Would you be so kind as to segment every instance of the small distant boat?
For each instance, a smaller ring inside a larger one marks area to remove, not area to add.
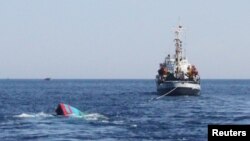
[[[55,111],[57,115],[62,115],[68,117],[81,117],[85,114],[78,109],[72,106],[62,103],[58,104],[58,105]]]
[[[171,57],[169,53],[167,56],[164,60],[164,62],[160,64],[160,68],[158,71],[158,75],[156,76],[156,80],[157,92],[162,95],[172,95],[176,96],[181,95],[199,95],[201,90],[200,83],[200,78],[198,74],[198,70],[196,69],[195,65],[191,64],[183,54],[182,47],[182,42],[180,38],[180,34],[182,30],[183,29],[181,25],[178,25],[175,31],[175,36],[176,36],[174,40],[175,44],[175,54]]]
[[[52,79],[50,78],[46,78],[43,80],[49,81]]]

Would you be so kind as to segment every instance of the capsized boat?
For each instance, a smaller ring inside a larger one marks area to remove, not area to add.
[[[176,29],[175,32],[175,40],[174,38],[175,46],[175,54],[171,57],[169,53],[166,58],[165,56],[164,62],[160,64],[160,68],[158,71],[158,75],[156,75],[156,80],[157,92],[162,95],[176,95],[174,96],[181,95],[199,95],[201,90],[200,83],[200,77],[198,73],[198,71],[195,65],[190,63],[187,59],[183,54],[182,42],[180,38],[183,27],[179,25]]]
[[[80,111],[80,110],[74,107],[63,103],[59,103],[55,111],[57,115],[61,115],[69,117],[80,117],[84,116],[84,113]]]
[[[49,81],[52,79],[50,78],[44,78],[44,80]]]

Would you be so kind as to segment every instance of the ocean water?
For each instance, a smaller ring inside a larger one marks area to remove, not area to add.
[[[33,141],[37,140],[42,141],[58,141],[97,140],[119,140],[130,141],[150,140],[179,141],[203,141],[207,140],[207,124],[250,124],[250,80],[201,80],[202,91],[200,96],[168,96],[158,100],[149,100],[158,96],[156,92],[156,86],[154,80],[53,80],[49,81],[41,80],[0,80],[0,140],[5,141],[18,140],[16,141],[28,140]],[[59,102],[72,105],[87,114],[81,118],[65,117],[54,116],[54,111]]]

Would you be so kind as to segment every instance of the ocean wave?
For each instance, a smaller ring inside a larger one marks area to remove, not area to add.
[[[43,112],[38,112],[40,113],[23,113],[18,115],[14,115],[13,117],[20,118],[41,118],[52,117],[53,115],[52,114],[48,114]]]
[[[98,113],[90,113],[85,115],[82,117],[86,120],[95,121],[99,120],[106,121],[108,120],[108,117],[105,116]]]
[[[70,117],[73,118],[82,118],[86,120],[93,121],[107,121],[108,119],[109,118],[101,114],[97,113],[88,113],[90,114],[86,114],[82,116],[80,116],[72,114]],[[42,112],[38,112],[40,113],[23,113],[16,115],[15,115],[12,117],[19,118],[40,118],[55,117],[53,116],[55,115]]]

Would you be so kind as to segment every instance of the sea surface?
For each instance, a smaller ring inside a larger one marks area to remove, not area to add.
[[[156,92],[156,86],[154,80],[53,80],[49,81],[41,80],[0,80],[0,141],[7,141],[70,141],[85,140],[124,141],[158,140],[167,141],[207,141],[207,124],[250,124],[250,80],[201,80],[202,91],[200,96],[167,96],[157,100],[151,100],[158,96]],[[64,117],[56,116],[54,111],[57,105],[62,102],[78,108],[86,114],[82,118],[73,117]]]

